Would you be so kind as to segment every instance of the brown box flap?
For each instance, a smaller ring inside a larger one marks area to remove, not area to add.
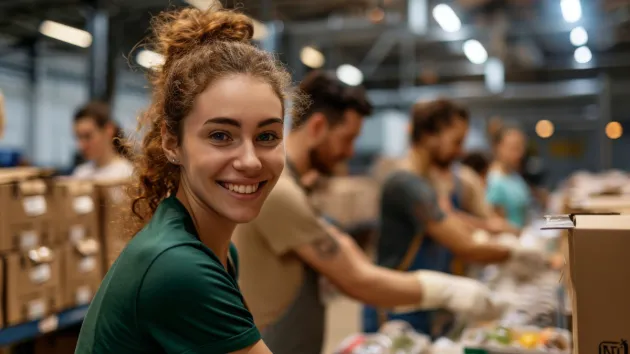
[[[579,216],[615,216],[621,214],[617,212],[581,212],[579,213],[564,214],[554,215],[548,215],[544,216],[544,223],[541,229],[544,230],[563,230],[572,229],[576,227],[576,218]]]

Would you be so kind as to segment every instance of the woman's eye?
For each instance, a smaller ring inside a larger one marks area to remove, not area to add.
[[[230,139],[229,135],[223,132],[215,132],[211,134],[210,135],[210,139],[217,141],[226,142],[224,141],[229,141]]]
[[[272,133],[263,133],[259,135],[257,139],[259,141],[266,142],[270,142],[274,141],[278,139],[278,136]]]

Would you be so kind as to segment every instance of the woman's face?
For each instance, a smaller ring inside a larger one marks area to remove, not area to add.
[[[217,80],[196,98],[192,112],[183,122],[182,140],[175,151],[182,171],[182,184],[189,197],[194,198],[197,203],[236,223],[249,222],[257,216],[267,196],[276,183],[284,167],[285,156],[283,140],[283,110],[281,100],[267,83],[247,75],[234,75]]]
[[[84,117],[76,121],[74,125],[74,130],[77,141],[79,151],[86,160],[92,161],[99,160],[105,153],[107,149],[111,149],[113,138],[113,127],[107,126],[102,128],[98,126],[93,118],[89,117]]]
[[[517,130],[510,130],[505,132],[502,140],[498,143],[497,150],[497,156],[500,161],[501,162],[510,168],[515,169],[519,169],[523,157],[525,153],[526,143],[525,137],[523,133]]]

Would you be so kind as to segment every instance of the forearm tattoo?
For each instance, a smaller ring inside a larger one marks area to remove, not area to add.
[[[319,256],[323,258],[328,259],[334,257],[338,253],[340,248],[338,242],[331,236],[321,238],[313,242],[312,245],[316,250]]]

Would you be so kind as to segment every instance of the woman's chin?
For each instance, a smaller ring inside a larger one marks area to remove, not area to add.
[[[258,215],[260,211],[260,208],[255,208],[257,209],[233,210],[225,215],[228,219],[235,223],[240,224],[248,223],[254,220]]]

